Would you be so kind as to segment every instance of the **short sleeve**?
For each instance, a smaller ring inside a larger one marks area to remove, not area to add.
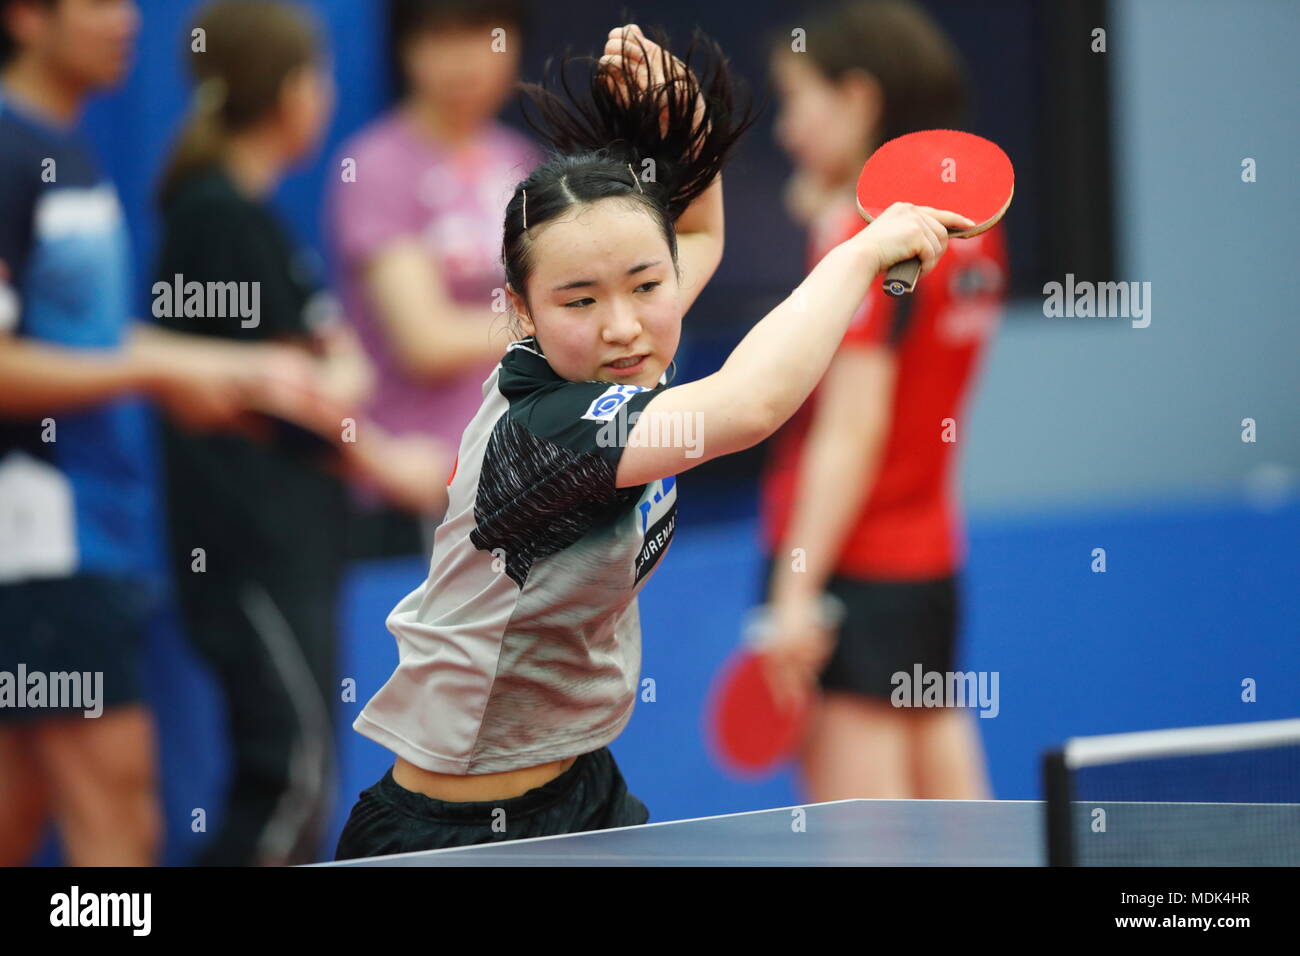
[[[504,549],[507,572],[521,587],[534,560],[563,549],[640,497],[641,487],[617,488],[617,467],[636,416],[661,390],[596,382],[578,382],[550,385],[519,403],[497,421],[487,442],[475,496],[475,528],[470,539],[481,550]]]
[[[207,320],[177,316],[167,324],[179,330],[250,340],[309,337],[304,308],[310,290],[295,279],[292,247],[274,222],[252,215],[246,207],[212,199],[181,204],[168,215],[162,244],[160,279],[170,281],[174,275],[182,275],[186,283],[243,283],[245,288],[255,290],[256,320],[241,317],[223,325]]]
[[[0,157],[0,254],[0,328],[0,335],[14,332],[19,325],[20,303],[18,291],[29,252],[32,209],[32,193],[23,184],[28,180],[10,167],[16,164],[6,157]]]
[[[5,177],[0,186],[0,335],[6,335],[15,331],[19,325],[20,301],[17,290],[20,284],[20,276],[26,262],[27,253],[26,244],[31,214],[14,184],[17,177]]]
[[[352,267],[365,263],[381,247],[398,238],[418,233],[418,224],[413,218],[420,206],[414,193],[413,177],[404,173],[400,156],[381,141],[374,140],[380,130],[356,140],[354,149],[345,148],[336,167],[349,160],[355,163],[355,180],[344,181],[341,177],[334,180],[330,195],[330,227],[333,243],[341,265]]]
[[[32,201],[30,191],[22,189],[23,178],[6,168],[0,182],[0,261],[4,261],[11,282],[16,286],[18,275],[24,266],[29,245]]]
[[[307,304],[312,292],[310,280],[299,274],[303,269],[298,259],[300,253],[296,252],[283,233],[258,226],[246,225],[243,236],[236,240],[235,275],[255,277],[259,283],[260,307],[260,338],[311,338],[315,331],[309,326]]]
[[[611,487],[629,436],[639,417],[649,403],[668,386],[661,386],[651,389],[640,386],[598,382],[571,382],[549,390],[540,395],[521,416],[521,422],[540,439],[557,444],[575,453],[598,458],[607,466]]]

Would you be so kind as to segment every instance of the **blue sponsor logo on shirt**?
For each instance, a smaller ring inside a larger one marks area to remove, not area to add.
[[[659,488],[652,493],[649,499],[643,501],[638,505],[641,517],[641,530],[643,534],[647,531],[651,512],[655,505],[669,496],[675,486],[675,476],[668,476],[660,481]]]
[[[644,387],[633,385],[612,385],[604,392],[593,400],[585,414],[580,417],[585,420],[602,421],[610,421],[617,411],[624,405],[636,394],[648,390]]]
[[[677,498],[662,488],[653,495],[654,512],[647,510],[642,512],[642,528],[643,534],[642,545],[635,563],[635,582],[639,583],[655,566],[668,547],[674,534],[677,517]],[[653,514],[658,514],[653,522],[646,528],[646,519]]]

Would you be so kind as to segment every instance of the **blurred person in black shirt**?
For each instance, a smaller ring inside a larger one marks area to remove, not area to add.
[[[337,605],[344,566],[348,511],[341,470],[366,471],[385,494],[425,511],[440,507],[449,457],[431,444],[392,441],[354,413],[370,387],[368,366],[320,281],[314,259],[294,243],[269,207],[269,197],[290,167],[314,149],[332,111],[333,89],[313,23],[288,3],[221,1],[205,7],[197,22],[205,44],[189,58],[196,85],[191,113],[163,172],[159,198],[164,220],[154,312],[169,328],[217,338],[292,344],[314,360],[321,388],[281,394],[272,414],[249,420],[247,436],[200,434],[170,427],[164,436],[172,564],[188,637],[214,671],[226,700],[233,754],[232,778],[220,828],[198,860],[209,865],[289,864],[312,861],[331,806],[334,770],[333,702],[336,698]]]

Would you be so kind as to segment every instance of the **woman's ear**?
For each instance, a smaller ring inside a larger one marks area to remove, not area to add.
[[[275,112],[266,118],[279,128],[295,158],[316,144],[329,122],[333,107],[332,76],[312,63],[296,68],[285,77],[281,85]]]
[[[883,119],[884,103],[884,94],[880,83],[875,76],[859,68],[853,68],[845,71],[839,81],[839,88],[850,116],[861,116],[864,126],[864,137],[874,137]]]
[[[527,305],[521,296],[517,294],[511,286],[507,284],[506,289],[513,310],[519,321],[519,325],[525,336],[535,335],[535,327],[529,314]]]
[[[305,70],[299,67],[286,74],[281,82],[277,99],[276,108],[280,116],[287,116],[292,117],[301,106],[306,95],[307,74]]]

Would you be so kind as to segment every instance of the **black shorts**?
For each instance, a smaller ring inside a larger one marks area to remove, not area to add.
[[[556,778],[517,797],[500,800],[456,803],[439,800],[405,789],[395,782],[390,768],[378,782],[361,793],[340,836],[336,852],[337,860],[473,845],[645,824],[650,817],[646,806],[629,791],[608,747],[580,755],[569,769]]]
[[[34,579],[0,585],[0,671],[18,676],[20,663],[28,675],[39,672],[47,676],[56,673],[103,674],[96,705],[104,710],[143,701],[142,663],[148,622],[153,603],[153,592],[147,581],[100,575],[82,574],[64,578]],[[85,716],[89,708],[21,707],[0,706],[0,723],[14,724],[66,716]]]
[[[834,651],[819,680],[823,689],[847,691],[888,700],[897,686],[893,675],[902,672],[912,676],[918,664],[923,672],[935,671],[947,674],[956,670],[960,616],[958,576],[951,575],[935,579],[911,580],[858,579],[835,575],[829,581],[826,589],[844,603],[845,615]],[[770,558],[763,564],[760,593],[766,601],[773,562]]]

